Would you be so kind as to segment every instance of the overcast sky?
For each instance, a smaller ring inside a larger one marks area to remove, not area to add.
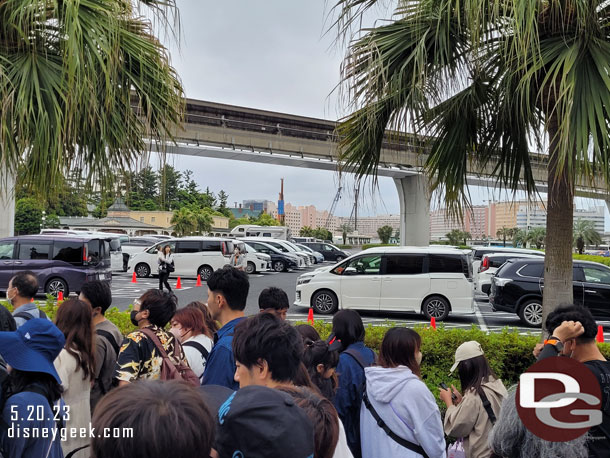
[[[342,113],[335,89],[340,79],[340,67],[343,51],[335,46],[333,32],[325,34],[327,23],[327,7],[324,0],[291,1],[281,0],[178,0],[181,18],[181,36],[179,47],[172,41],[170,48],[172,62],[182,80],[187,97],[210,101],[328,119],[337,119]],[[331,172],[319,171],[225,160],[175,156],[171,162],[180,169],[191,169],[201,188],[209,187],[216,192],[221,189],[228,193],[230,204],[251,198],[277,201],[281,178],[285,178],[285,200],[295,205],[313,204],[321,210],[329,208],[337,190],[337,175]],[[379,190],[373,198],[368,189],[365,201],[361,203],[361,215],[399,213],[399,206],[396,188],[390,178],[379,178]],[[334,213],[345,216],[349,215],[353,204],[350,194],[346,192]],[[493,196],[488,190],[473,189],[474,203],[482,203]],[[588,206],[595,202],[579,200],[578,206]]]

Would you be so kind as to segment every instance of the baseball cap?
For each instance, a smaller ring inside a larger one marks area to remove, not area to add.
[[[240,389],[229,396],[218,410],[218,430],[216,446],[220,458],[244,457],[253,458],[283,457],[300,458],[312,458],[314,451],[314,439],[313,428],[305,412],[297,405],[289,394],[263,386],[252,385]]]
[[[52,375],[58,383],[62,383],[53,363],[65,345],[65,338],[62,332],[48,319],[35,318],[27,321],[14,332],[0,332],[0,354],[11,367],[26,372],[42,372]]]
[[[476,341],[468,341],[461,344],[456,350],[455,357],[455,361],[453,365],[450,370],[450,373],[454,372],[458,366],[460,362],[469,359],[484,355],[481,345]]]

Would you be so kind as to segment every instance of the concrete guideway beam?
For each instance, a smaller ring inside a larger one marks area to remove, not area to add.
[[[423,175],[414,175],[401,178],[395,178],[394,181],[398,192],[400,205],[400,246],[428,246],[430,239],[430,200],[429,183],[427,177]]]

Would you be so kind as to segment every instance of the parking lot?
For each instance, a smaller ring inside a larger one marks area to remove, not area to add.
[[[473,325],[480,327],[484,331],[499,332],[506,326],[518,329],[521,334],[538,333],[536,329],[523,327],[515,314],[500,312],[493,312],[486,300],[476,300],[475,313],[461,314],[450,314],[444,324],[445,328],[469,328]],[[292,305],[295,298],[295,288],[297,277],[303,273],[315,269],[311,267],[303,270],[282,273],[268,272],[250,275],[250,288],[245,315],[250,315],[258,312],[258,296],[262,290],[270,286],[280,287],[286,291]],[[113,305],[124,311],[138,296],[148,289],[158,287],[158,281],[156,277],[138,278],[136,283],[131,283],[131,275],[124,273],[115,273],[113,277]],[[422,315],[414,313],[400,313],[374,312],[362,311],[361,315],[365,324],[375,324],[380,325],[394,323],[398,325],[410,327],[429,323]],[[196,279],[181,279],[182,289],[174,290],[179,300],[179,306],[183,306],[192,301],[198,300],[206,302],[207,297],[207,289],[204,282],[202,287],[196,287]],[[291,305],[288,314],[288,319],[292,321],[306,321],[308,309]],[[598,322],[604,326],[605,341],[610,341],[610,322]],[[319,315],[315,314],[315,320],[332,321],[332,316]],[[172,277],[170,283],[174,288],[177,279]]]

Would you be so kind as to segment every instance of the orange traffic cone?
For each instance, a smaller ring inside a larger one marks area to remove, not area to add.
[[[62,291],[60,291],[58,292],[57,301],[58,303],[63,302],[64,298],[64,296]]]
[[[308,318],[307,320],[309,324],[313,325],[314,323],[313,309],[311,308],[310,307],[308,314]]]
[[[199,276],[198,274],[197,278],[196,287],[200,287],[202,286],[200,274]]]
[[[434,329],[436,330],[436,322],[435,317],[431,317],[430,326]]]
[[[602,325],[598,325],[598,330],[596,340],[599,343],[604,343],[604,334],[603,327]]]
[[[179,276],[177,279],[176,289],[182,289],[181,284],[181,279]]]
[[[132,278],[131,283],[137,283],[137,279],[135,271],[134,271],[132,275]]]

